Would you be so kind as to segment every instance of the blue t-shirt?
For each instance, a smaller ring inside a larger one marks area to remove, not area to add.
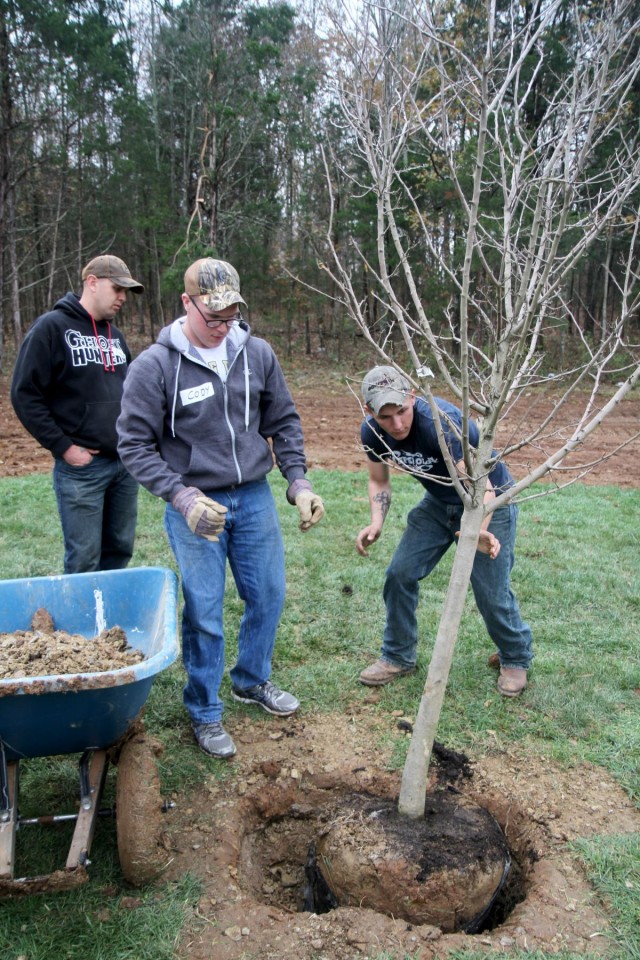
[[[447,503],[460,504],[460,499],[452,483],[440,449],[432,412],[427,400],[416,397],[413,422],[408,437],[403,440],[396,440],[380,427],[370,415],[361,425],[361,441],[369,459],[373,461],[385,461],[411,472],[430,493]],[[461,432],[462,414],[456,406],[440,398],[434,398],[437,406],[446,415],[441,421],[446,444],[456,464],[463,459],[462,445],[455,430]],[[497,462],[488,475],[494,488],[498,494],[512,486],[514,481],[503,462]],[[469,421],[469,438],[472,446],[476,447],[479,441],[479,431],[475,421]]]

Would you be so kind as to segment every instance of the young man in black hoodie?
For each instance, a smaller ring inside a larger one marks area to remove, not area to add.
[[[128,292],[141,293],[144,286],[132,278],[126,263],[114,255],[101,255],[91,260],[82,270],[82,294],[68,293],[51,310],[38,318],[26,335],[16,359],[11,391],[12,404],[23,425],[54,457],[53,480],[63,532],[65,573],[124,568],[132,556],[136,525],[138,485],[124,467],[117,453],[116,421],[119,416],[124,379],[131,356],[122,332],[111,323],[124,303]]]

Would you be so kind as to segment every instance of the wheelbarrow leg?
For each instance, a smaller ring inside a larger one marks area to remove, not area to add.
[[[108,766],[107,752],[103,750],[87,751],[82,755],[79,766],[80,774],[80,807],[65,867],[71,871],[79,866],[86,867],[89,863],[89,853],[95,830],[103,788]]]
[[[19,761],[11,761],[7,762],[3,745],[0,740],[0,879],[9,879],[13,877],[15,861],[15,846],[17,823],[17,804],[19,765]]]

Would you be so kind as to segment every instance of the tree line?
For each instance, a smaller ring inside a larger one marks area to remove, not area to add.
[[[371,264],[379,243],[386,244],[390,271],[402,271],[389,234],[378,232],[375,184],[343,109],[342,93],[351,81],[349,56],[369,4],[321,7],[313,0],[296,3],[229,0],[0,0],[0,66],[2,113],[0,132],[0,359],[18,343],[33,320],[68,289],[77,289],[82,265],[95,254],[111,251],[123,257],[147,293],[134,301],[126,322],[146,340],[177,315],[183,270],[195,258],[209,254],[231,261],[239,270],[250,312],[294,336],[305,330],[304,347],[310,349],[311,335],[328,350],[339,350],[342,336],[355,329],[323,264],[330,250],[338,250],[374,335],[384,342],[394,331]],[[455,189],[450,174],[450,158],[437,152],[429,135],[413,137],[393,166],[397,174],[389,188],[420,295],[436,326],[456,332],[458,290],[453,279],[463,264],[464,189],[472,190],[473,169],[464,165],[474,154],[478,130],[453,95],[448,111],[447,150],[454,156],[458,173]],[[638,192],[629,195],[615,220],[568,273],[561,303],[587,338],[597,342],[617,320],[623,294],[618,255],[637,226]],[[576,24],[567,1],[549,24],[544,62],[532,66],[528,90],[514,91],[523,126],[552,143],[555,135],[545,107],[572,68]],[[627,105],[624,121],[604,139],[589,181],[595,194],[615,155],[637,147],[640,86],[636,76],[625,94]],[[466,0],[453,0],[446,18],[446,40],[474,59],[480,7]],[[401,27],[425,5],[408,0],[389,0],[387,7],[394,29],[387,42],[420,65],[415,32]],[[577,336],[560,312],[541,344],[561,362]],[[413,109],[422,111],[442,79],[425,70]],[[480,221],[490,230],[494,201],[489,190],[481,198]],[[503,4],[503,22],[530,16],[532,7]],[[382,82],[379,62],[366,65],[372,91]],[[617,56],[639,57],[637,34]],[[490,264],[474,264],[479,287]],[[482,317],[467,319],[482,338]],[[584,4],[584,18],[594,16],[594,3]],[[370,129],[383,136],[372,115]],[[580,224],[579,203],[571,215]]]

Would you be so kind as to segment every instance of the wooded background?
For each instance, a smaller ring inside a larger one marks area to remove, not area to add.
[[[4,371],[28,325],[69,289],[79,290],[80,267],[94,255],[110,251],[122,257],[145,287],[145,296],[129,299],[124,328],[148,341],[178,314],[183,270],[193,259],[210,254],[230,261],[239,269],[250,321],[257,314],[267,334],[270,323],[286,335],[339,356],[342,339],[356,331],[321,265],[327,253],[331,177],[331,244],[351,266],[372,326],[383,336],[387,321],[360,251],[374,257],[376,205],[335,99],[336,82],[349,67],[345,53],[353,36],[350,4],[325,15],[316,2],[254,4],[229,0],[0,0],[0,64],[2,115],[0,130],[0,363]],[[549,364],[579,348],[578,329],[593,343],[604,337],[619,315],[618,250],[628,246],[636,220],[640,187],[623,212],[570,274],[562,301],[572,320],[559,313],[544,338]],[[403,177],[440,238],[440,252],[454,274],[464,255],[462,209],[442,161],[427,144],[415,141],[405,159]],[[576,19],[564,15],[565,4],[546,34],[544,69],[536,73],[526,100],[526,126],[535,135],[553,91],[571,69]],[[408,200],[401,224],[425,305],[444,331],[455,316],[455,289],[423,242]],[[453,0],[447,22],[447,38],[473,57],[481,6],[465,0]],[[618,129],[601,151],[602,171],[615,151],[638,138],[640,91],[637,81],[629,99],[625,127]],[[460,168],[472,154],[476,131],[451,102],[451,144]],[[504,4],[505,17],[526,19],[536,13],[531,4]],[[584,18],[602,14],[606,3],[584,3]],[[483,194],[481,215],[491,218],[491,194]],[[639,57],[638,35],[625,55]],[[405,0],[394,0],[388,6],[401,15]],[[424,75],[425,100],[435,78]],[[539,135],[550,137],[548,117]],[[598,169],[590,180],[598,191]],[[394,250],[386,251],[393,270]]]

